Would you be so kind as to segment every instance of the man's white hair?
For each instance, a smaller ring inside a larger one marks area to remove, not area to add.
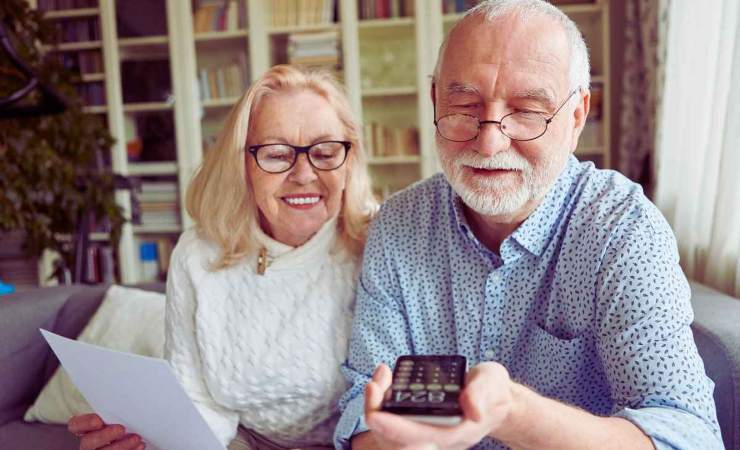
[[[572,20],[558,8],[543,0],[485,0],[467,12],[452,28],[445,38],[440,47],[433,78],[438,79],[449,38],[456,28],[472,16],[484,16],[487,22],[491,22],[498,18],[513,15],[524,21],[535,15],[545,16],[551,18],[562,26],[568,39],[570,50],[570,58],[569,77],[572,90],[579,87],[587,90],[590,86],[590,67],[587,46],[580,31]]]

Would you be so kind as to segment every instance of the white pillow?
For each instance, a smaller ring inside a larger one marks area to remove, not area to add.
[[[108,290],[100,306],[80,335],[77,340],[115,350],[147,356],[162,358],[164,345],[164,328],[165,294],[112,285]],[[93,412],[61,366],[60,366],[42,390],[34,403],[25,414],[24,420],[30,422],[36,421],[47,423],[66,424],[71,416]]]

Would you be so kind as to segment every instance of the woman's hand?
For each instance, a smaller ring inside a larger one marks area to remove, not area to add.
[[[86,414],[72,417],[68,422],[68,430],[80,438],[80,450],[143,450],[145,445],[140,436],[133,434],[127,434],[125,428],[120,425],[106,425],[97,414]]]

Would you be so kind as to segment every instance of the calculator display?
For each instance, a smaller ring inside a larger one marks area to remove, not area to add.
[[[466,368],[466,361],[464,357],[456,355],[426,355],[424,356],[403,356],[398,359],[393,372],[393,382],[390,388],[385,394],[383,410],[399,414],[430,415],[461,415],[458,401],[463,385]]]

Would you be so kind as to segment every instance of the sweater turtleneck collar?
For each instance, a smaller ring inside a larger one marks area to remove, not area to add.
[[[274,270],[296,269],[307,264],[314,262],[329,254],[335,241],[337,222],[337,216],[325,222],[322,226],[308,241],[296,248],[278,241],[269,236],[260,228],[257,229],[255,235],[256,241],[260,248],[264,248],[267,252],[268,266],[267,271]]]

